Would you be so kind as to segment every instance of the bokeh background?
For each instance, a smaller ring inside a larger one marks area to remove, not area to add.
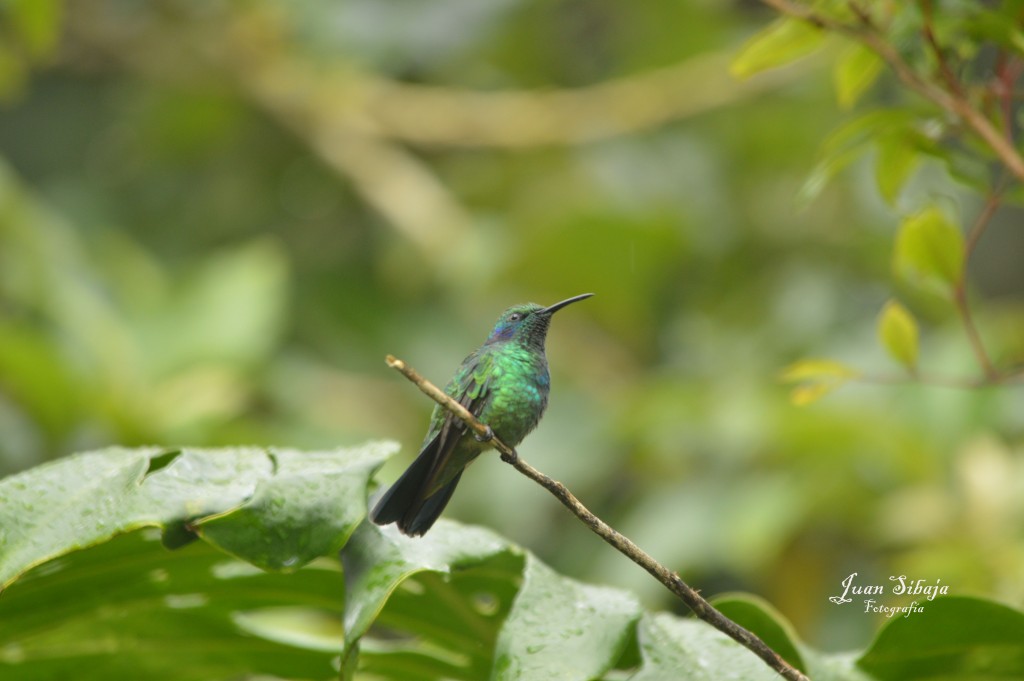
[[[827,650],[864,646],[880,621],[828,603],[847,574],[874,584],[896,573],[949,585],[951,593],[985,595],[1024,605],[1024,388],[961,390],[918,385],[851,385],[808,407],[793,407],[778,372],[801,356],[831,356],[880,376],[900,373],[875,340],[875,317],[896,289],[889,270],[893,235],[901,215],[936,199],[968,223],[979,203],[937,167],[923,166],[895,209],[880,200],[867,159],[844,171],[813,200],[800,199],[823,139],[852,114],[835,105],[829,54],[741,82],[727,68],[742,42],[773,18],[758,2],[658,1],[641,3],[442,0],[426,4],[395,0],[211,1],[13,0],[0,5],[0,468],[3,475],[76,451],[113,444],[218,445],[258,443],[319,449],[386,437],[404,445],[380,477],[391,481],[416,453],[432,404],[382,362],[392,352],[441,384],[510,303],[554,301],[590,290],[597,296],[558,315],[547,344],[554,385],[550,411],[520,453],[708,595],[741,588],[764,596],[792,620],[803,638]],[[490,456],[472,466],[447,516],[497,529],[573,577],[634,589],[650,607],[677,607],[655,582],[589,533],[545,493]],[[979,325],[1002,363],[1024,359],[1024,214],[1010,206],[999,213],[972,263]],[[978,369],[949,306],[910,297],[923,326],[923,366],[944,376],[972,376]],[[894,82],[881,83],[863,106],[881,106],[902,96]]]

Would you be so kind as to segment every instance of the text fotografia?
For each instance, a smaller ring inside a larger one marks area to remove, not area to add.
[[[930,583],[923,579],[911,580],[904,575],[890,576],[889,581],[893,583],[886,589],[885,585],[859,584],[854,581],[858,573],[852,573],[841,582],[843,589],[842,595],[830,596],[829,600],[837,605],[853,602],[853,596],[864,596],[865,612],[880,613],[890,617],[900,614],[907,618],[911,613],[922,612],[925,608],[916,600],[908,605],[900,606],[890,606],[879,603],[878,599],[869,596],[919,596],[928,601],[934,600],[935,596],[948,594],[949,585],[942,585],[940,580]]]

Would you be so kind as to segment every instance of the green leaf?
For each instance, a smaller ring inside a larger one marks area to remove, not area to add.
[[[786,367],[780,374],[780,380],[785,383],[793,383],[798,384],[791,390],[791,400],[794,405],[801,406],[811,404],[859,374],[856,370],[834,360],[826,359],[802,359]]]
[[[849,109],[853,107],[863,94],[875,81],[882,70],[884,63],[876,53],[859,43],[850,44],[843,52],[836,63],[833,74],[833,79],[839,105],[844,109]]]
[[[912,372],[916,367],[918,355],[919,335],[917,322],[908,310],[897,301],[891,299],[883,308],[878,318],[877,329],[879,338],[890,355]]]
[[[35,568],[4,591],[0,603],[0,678],[22,681],[141,679],[149,681],[206,681],[271,675],[276,678],[334,679],[333,662],[341,648],[340,614],[344,580],[336,560],[323,559],[291,575],[265,573],[200,541],[173,553],[161,547],[159,531],[149,529],[124,535]]]
[[[199,521],[195,524],[203,538],[226,551],[268,570],[296,569],[320,556],[336,553],[345,543],[355,528],[365,517],[365,496],[370,477],[396,448],[392,443],[378,443],[345,452],[307,452],[273,449],[267,451],[273,462],[273,475],[260,481],[252,497],[240,509]]]
[[[639,624],[638,638],[643,662],[636,674],[630,677],[630,681],[715,681],[725,678],[743,679],[747,681],[772,681],[780,677],[752,653],[724,634],[695,619],[683,619],[666,614],[644,615]]]
[[[633,595],[615,589],[585,585],[557,574],[534,557],[528,555],[521,589],[499,635],[492,678],[498,681],[523,681],[542,678],[587,681],[607,672],[616,663],[632,637],[635,623],[640,618],[640,606]]]
[[[879,681],[913,681],[917,679],[955,679],[965,681],[1024,678],[1024,615],[1021,611],[990,601],[975,598],[950,596],[938,598],[930,602],[921,598],[918,602],[925,610],[906,617],[894,618],[884,627],[868,650],[859,659],[857,664]]]
[[[732,62],[730,70],[734,77],[745,78],[765,70],[783,65],[796,60],[812,52],[819,47],[823,39],[823,32],[804,21],[791,18],[779,18],[749,39]]]
[[[438,587],[444,581],[434,579],[429,590],[409,578],[429,579],[431,575],[450,577],[459,571],[497,561],[502,567],[492,572],[489,587],[470,593],[487,593],[494,599],[493,616],[508,613],[523,560],[520,550],[486,529],[463,526],[441,519],[426,538],[410,538],[400,534],[393,525],[381,528],[368,522],[360,525],[342,552],[346,583],[344,626],[346,644],[342,667],[351,671],[361,644],[360,663],[369,657],[368,666],[379,667],[390,659],[383,655],[366,655],[367,644],[359,642],[378,618],[383,625],[416,632],[426,639],[426,645],[411,644],[402,649],[403,655],[416,657],[422,664],[444,664],[444,658],[465,655],[467,640],[472,642],[473,653],[466,664],[472,669],[489,668],[499,623],[495,623],[489,635],[480,618],[469,614],[480,610],[469,603],[464,606],[455,605],[468,597],[465,592]],[[489,638],[492,644],[481,649],[480,640]],[[446,619],[443,614],[454,607],[457,612]],[[437,653],[446,649],[451,653],[447,656]],[[400,674],[393,678],[408,678]]]
[[[805,207],[812,203],[821,193],[831,180],[839,173],[863,155],[867,147],[863,144],[844,149],[836,153],[829,154],[816,163],[800,188],[797,195],[797,202],[801,207]]]
[[[784,382],[797,382],[807,380],[829,379],[833,378],[840,379],[846,379],[856,377],[859,373],[852,368],[840,362],[829,359],[810,358],[797,361],[785,368],[779,378]]]
[[[0,480],[0,562],[0,585],[7,586],[25,571],[48,560],[110,539],[114,535],[145,527],[174,528],[245,507],[238,520],[219,520],[210,537],[239,555],[266,566],[309,562],[321,548],[329,550],[342,539],[353,517],[365,515],[365,484],[369,473],[397,448],[386,442],[347,450],[299,455],[281,453],[287,464],[278,471],[275,451],[255,448],[191,449],[169,452],[154,448],[128,449],[114,448],[75,455]],[[324,531],[309,529],[330,511],[344,519]],[[274,537],[254,536],[250,524],[257,517],[269,523]],[[348,496],[338,497],[324,509],[323,496],[347,491]],[[289,496],[278,495],[282,485],[289,487]],[[265,509],[267,502],[279,505],[272,513]],[[361,482],[364,488],[357,494],[352,491]]]
[[[763,599],[747,594],[727,594],[712,599],[712,604],[726,616],[755,634],[784,659],[798,669],[806,673],[807,668],[797,647],[797,638],[792,626],[782,615]]]
[[[807,204],[816,198],[832,178],[863,155],[881,136],[899,131],[905,131],[915,120],[911,112],[895,109],[880,109],[862,115],[841,126],[829,135],[823,143],[819,154],[820,158],[808,176],[799,192],[800,203]]]
[[[883,197],[890,205],[894,205],[903,187],[920,161],[919,147],[912,143],[906,134],[894,133],[879,136],[876,145],[877,154],[875,165],[875,175],[878,188]]]
[[[893,261],[893,268],[897,275],[923,288],[937,288],[947,293],[958,283],[962,272],[964,253],[964,241],[960,231],[937,207],[930,207],[904,220],[896,237]]]

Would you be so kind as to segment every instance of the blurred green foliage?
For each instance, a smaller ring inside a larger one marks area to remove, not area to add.
[[[321,448],[386,436],[407,447],[382,473],[390,480],[414,455],[432,405],[382,364],[389,351],[442,382],[508,304],[595,291],[598,296],[555,323],[548,345],[555,385],[545,423],[519,448],[524,457],[571,488],[591,508],[708,594],[738,588],[761,594],[792,620],[804,639],[824,648],[864,647],[879,621],[835,608],[826,598],[851,571],[876,584],[892,573],[944,582],[954,594],[985,594],[1019,605],[1024,601],[1024,391],[1013,385],[965,391],[927,385],[851,385],[808,407],[795,407],[776,377],[800,357],[829,356],[856,367],[897,368],[876,336],[876,318],[897,292],[921,325],[918,367],[955,376],[974,376],[978,368],[951,304],[894,280],[889,267],[900,221],[936,204],[967,225],[985,197],[953,180],[970,174],[964,162],[900,157],[901,144],[924,143],[895,113],[846,132],[894,144],[853,152],[830,132],[855,117],[836,106],[869,97],[884,105],[902,102],[897,87],[856,80],[871,64],[836,41],[817,46],[842,64],[833,75],[825,58],[737,82],[727,68],[742,42],[774,17],[749,3],[409,3],[385,1],[270,3],[7,0],[0,7],[0,474],[69,453],[110,444],[266,444]],[[493,458],[475,465],[450,506],[449,516],[494,528],[574,578],[631,588],[653,607],[673,607],[661,587],[585,531],[545,494]],[[1024,359],[1024,238],[1019,207],[999,211],[971,260],[977,318],[993,355],[1007,366]],[[873,177],[877,157],[891,173]]]

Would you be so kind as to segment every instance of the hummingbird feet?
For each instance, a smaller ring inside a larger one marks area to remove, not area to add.
[[[515,464],[518,459],[518,456],[514,449],[507,454],[503,452],[500,455],[501,460],[506,463]]]
[[[478,434],[474,434],[474,438],[479,442],[485,443],[493,441],[495,439],[495,435],[493,431],[490,426],[485,425],[486,431],[483,435]]]

